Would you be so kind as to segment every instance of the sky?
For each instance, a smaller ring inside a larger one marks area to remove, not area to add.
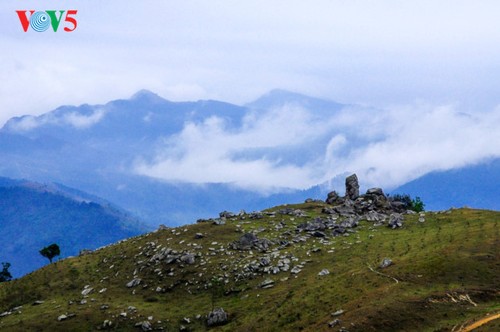
[[[190,134],[206,143],[207,161],[218,161],[243,181],[250,168],[261,174],[261,182],[270,181],[279,174],[306,181],[294,184],[299,187],[326,177],[332,172],[343,169],[361,170],[375,182],[381,179],[393,185],[431,170],[458,167],[500,154],[494,143],[499,122],[500,88],[500,2],[451,0],[440,1],[352,0],[273,1],[139,0],[3,0],[0,5],[0,125],[13,116],[42,114],[62,105],[97,104],[120,98],[127,98],[139,90],[148,89],[169,100],[217,99],[242,105],[277,87],[343,103],[371,106],[384,110],[377,131],[386,131],[391,139],[358,149],[345,160],[326,150],[321,166],[286,165],[279,169],[270,161],[241,165],[227,159],[227,152],[245,148],[252,131],[235,136],[225,133],[218,122],[187,126],[179,136],[178,148],[186,151],[184,160],[162,159],[155,164],[141,165],[138,170],[147,174],[169,174],[181,166],[194,171],[179,174],[176,180],[187,178],[194,179],[200,162],[188,145]],[[77,29],[69,33],[63,31],[23,32],[16,10],[77,9]],[[409,149],[418,149],[415,142],[427,148],[419,158],[403,159]],[[221,152],[222,143],[230,140],[242,143]],[[345,137],[339,136],[332,141],[331,150],[345,143]],[[353,124],[369,131],[360,117]],[[208,126],[212,131],[202,132],[199,126]],[[325,167],[321,176],[310,174]],[[391,156],[392,163],[382,156]],[[195,180],[203,183],[207,178]]]
[[[498,104],[500,68],[500,31],[497,14],[500,10],[499,1],[362,1],[320,0],[308,1],[247,1],[89,0],[3,0],[0,5],[0,43],[1,47],[0,76],[0,124],[13,116],[44,113],[64,104],[103,103],[113,99],[128,97],[140,89],[149,89],[170,100],[218,99],[239,104],[251,101],[271,89],[281,88],[347,103],[358,103],[376,106],[405,105],[422,101],[439,105],[452,103],[469,110],[492,108]],[[24,32],[15,10],[77,9],[77,29],[70,33],[62,31]]]

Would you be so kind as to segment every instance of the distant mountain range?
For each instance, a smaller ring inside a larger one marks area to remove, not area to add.
[[[76,255],[83,249],[95,249],[122,239],[141,234],[151,229],[124,211],[112,205],[101,199],[74,189],[55,184],[45,185],[29,181],[0,178],[0,244],[0,261],[11,263],[10,271],[14,277],[18,277],[36,269],[48,263],[46,259],[39,254],[39,250],[53,243],[59,244],[61,251],[61,258]]]
[[[438,171],[427,174],[396,189],[392,192],[407,193],[414,197],[419,195],[426,204],[426,208],[430,210],[443,210],[452,207],[461,207],[465,206],[485,209],[496,210],[500,210],[500,159],[491,159],[480,164],[447,171]]]
[[[60,183],[104,198],[122,207],[153,227],[163,224],[171,226],[194,222],[199,218],[212,217],[222,210],[261,209],[287,202],[299,202],[309,197],[324,199],[329,190],[342,188],[345,175],[357,170],[348,162],[360,155],[361,149],[379,144],[387,138],[384,125],[387,121],[377,109],[356,105],[347,105],[281,90],[274,90],[252,102],[243,106],[210,100],[191,102],[171,102],[143,89],[129,99],[117,100],[101,105],[63,106],[43,115],[11,118],[0,130],[0,176],[28,179],[43,183]],[[500,209],[500,202],[489,202],[497,190],[483,185],[487,178],[476,181],[464,181],[464,174],[488,172],[498,177],[498,160],[470,168],[429,174],[424,171],[413,176],[414,181],[400,187],[382,184],[394,192],[406,192],[422,197],[428,208],[441,208],[464,205]],[[366,176],[360,175],[362,190],[381,179],[370,180],[369,176],[377,167],[366,169]]]

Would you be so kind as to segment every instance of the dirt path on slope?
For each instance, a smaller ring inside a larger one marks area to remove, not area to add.
[[[497,313],[497,314],[483,318],[478,321],[471,324],[460,329],[459,332],[468,332],[473,330],[493,320],[500,318],[500,313]]]

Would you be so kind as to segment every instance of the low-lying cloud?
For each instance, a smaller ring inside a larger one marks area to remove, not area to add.
[[[32,130],[45,125],[69,125],[75,128],[80,129],[87,128],[99,122],[104,117],[105,113],[105,109],[99,109],[88,115],[75,112],[66,112],[63,114],[58,114],[54,112],[47,113],[40,116],[23,116],[23,117],[14,119],[6,124],[7,129],[16,132],[23,132]]]
[[[264,114],[250,113],[237,128],[231,127],[221,118],[213,117],[199,123],[187,123],[180,134],[166,138],[158,147],[158,152],[154,160],[139,160],[135,167],[137,173],[165,180],[195,183],[225,183],[248,189],[264,192],[275,192],[285,188],[304,189],[330,180],[347,172],[357,172],[363,187],[380,186],[391,189],[432,171],[454,169],[500,156],[500,106],[488,112],[462,113],[453,104],[435,107],[427,105],[412,105],[412,106],[381,110],[358,107],[348,107],[332,113],[329,117],[319,118],[314,111],[296,107],[285,107],[269,111]]]

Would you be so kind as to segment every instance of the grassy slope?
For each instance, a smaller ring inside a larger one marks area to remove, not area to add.
[[[257,237],[273,239],[288,229],[295,236],[295,225],[309,219],[278,215],[258,220],[233,220],[222,226],[203,223],[153,232],[100,250],[86,256],[68,259],[45,267],[21,279],[0,285],[0,313],[22,303],[22,313],[0,318],[0,330],[11,331],[63,330],[80,331],[94,330],[106,319],[113,321],[113,328],[119,330],[137,330],[135,323],[153,316],[153,326],[177,331],[182,324],[193,330],[205,330],[204,320],[195,318],[197,314],[205,316],[212,307],[212,300],[230,314],[230,323],[213,330],[228,331],[338,331],[342,325],[350,331],[448,331],[465,322],[500,310],[500,212],[462,209],[440,214],[428,213],[424,224],[417,222],[418,216],[407,216],[403,229],[392,230],[385,227],[373,227],[363,220],[354,235],[329,239],[328,245],[313,238],[278,251],[280,255],[292,254],[299,259],[294,264],[307,261],[301,272],[295,275],[287,272],[262,276],[244,282],[231,282],[224,286],[226,296],[203,287],[214,276],[219,276],[263,255],[255,251],[250,259],[249,252],[232,251],[211,251],[238,239],[244,231],[264,229]],[[198,257],[195,265],[180,268],[177,263],[162,267],[163,271],[173,268],[174,276],[159,277],[153,270],[161,266],[147,267],[138,273],[144,282],[136,288],[126,288],[125,284],[132,279],[138,261],[149,259],[144,254],[153,248],[152,243],[175,249],[202,252],[207,264],[200,266]],[[322,204],[312,203],[293,206],[305,210],[310,218],[320,214]],[[69,304],[70,300],[77,302],[83,298],[81,292],[86,284],[96,289],[87,299],[87,304]],[[334,319],[330,314],[339,309],[346,311],[339,318],[342,324],[330,329],[327,324]],[[384,257],[390,257],[395,264],[383,270],[376,268]],[[261,289],[258,285],[268,277],[275,281],[275,288]],[[57,317],[65,313],[75,313],[75,317],[58,323]],[[177,285],[165,293],[156,293],[155,287],[167,287]],[[273,228],[282,219],[287,227],[278,231]],[[330,275],[318,277],[318,272],[325,268],[329,269]],[[399,281],[371,272],[369,266]],[[37,298],[45,301],[42,305],[31,306]],[[204,239],[194,239],[195,232],[205,234]],[[468,294],[476,307],[462,298]],[[188,325],[180,320],[188,316],[192,322]],[[127,311],[128,306],[136,306],[137,312]],[[193,250],[194,243],[203,246],[200,250]],[[110,305],[107,310],[99,310],[102,304]],[[127,317],[118,317],[121,312],[127,312]],[[320,252],[312,252],[312,248],[321,248]],[[107,288],[102,295],[96,291]]]

